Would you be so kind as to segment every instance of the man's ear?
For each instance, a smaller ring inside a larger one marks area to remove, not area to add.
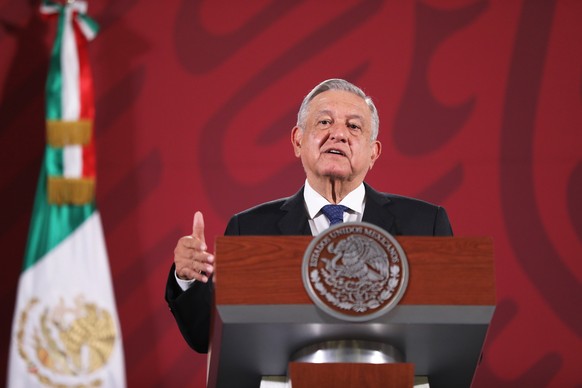
[[[370,145],[372,146],[371,161],[369,168],[369,170],[371,170],[375,162],[379,157],[381,153],[382,149],[382,145],[381,145],[380,141],[376,140]]]
[[[297,126],[294,126],[291,132],[291,141],[293,146],[294,152],[296,157],[300,157],[301,153],[301,143],[303,135],[303,130]]]

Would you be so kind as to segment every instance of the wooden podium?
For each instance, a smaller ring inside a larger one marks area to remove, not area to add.
[[[361,323],[346,322],[330,316],[318,309],[312,302],[304,288],[301,269],[303,254],[312,238],[308,236],[270,236],[266,237],[224,236],[216,239],[215,301],[208,366],[208,387],[224,387],[259,388],[261,376],[287,376],[289,363],[296,352],[310,345],[333,340],[353,340],[372,341],[390,344],[402,353],[406,363],[413,363],[415,375],[428,376],[430,388],[469,387],[479,358],[482,346],[495,306],[495,292],[492,242],[490,238],[438,237],[397,237],[408,259],[410,273],[408,287],[399,305],[381,317]]]

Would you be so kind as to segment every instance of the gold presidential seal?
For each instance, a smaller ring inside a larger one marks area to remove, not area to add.
[[[319,308],[338,319],[350,321],[365,321],[377,318],[395,307],[405,292],[409,275],[407,259],[401,247],[394,237],[379,227],[368,223],[351,222],[334,225],[313,239],[304,255],[302,267],[303,282],[309,296]]]

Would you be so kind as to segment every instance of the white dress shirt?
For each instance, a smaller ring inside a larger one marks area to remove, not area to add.
[[[314,190],[306,180],[304,191],[304,198],[306,207],[308,214],[308,219],[312,235],[317,235],[329,228],[330,224],[326,216],[321,212],[321,208],[326,205],[331,204],[325,198]],[[349,208],[344,213],[344,222],[358,222],[362,220],[363,213],[365,206],[365,188],[362,182],[358,187],[348,194],[339,204]]]

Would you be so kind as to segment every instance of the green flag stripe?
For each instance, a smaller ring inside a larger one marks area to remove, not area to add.
[[[23,271],[27,270],[43,257],[48,252],[59,244],[85,221],[95,210],[95,203],[78,206],[74,205],[49,205],[47,199],[47,177],[45,163],[43,162],[37,188],[27,244],[25,254],[23,266]]]
[[[63,148],[57,148],[47,145],[45,152],[45,166],[48,176],[62,176],[64,171],[63,160]]]
[[[49,72],[47,78],[45,91],[46,95],[46,118],[55,120],[62,118],[62,111],[61,104],[62,98],[61,94],[62,88],[62,76],[61,53],[62,40],[65,20],[65,9],[63,6],[59,11],[57,32],[51,55],[49,67]]]

